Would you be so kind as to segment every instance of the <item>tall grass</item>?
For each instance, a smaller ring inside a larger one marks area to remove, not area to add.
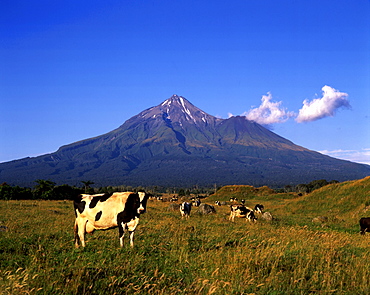
[[[98,231],[87,237],[87,248],[75,249],[73,243],[73,228],[74,216],[71,202],[65,201],[0,201],[0,225],[6,226],[6,231],[0,232],[0,291],[4,294],[368,294],[370,289],[369,280],[370,271],[369,246],[370,236],[361,237],[358,232],[337,229],[343,224],[339,221],[335,229],[330,224],[326,227],[317,226],[305,217],[304,208],[294,213],[287,213],[283,210],[282,201],[286,207],[296,205],[304,199],[290,200],[276,198],[276,202],[270,198],[266,206],[278,219],[272,222],[259,221],[255,224],[249,224],[242,218],[233,223],[227,220],[228,206],[217,207],[217,214],[205,216],[198,215],[194,207],[190,220],[181,220],[179,212],[166,211],[169,203],[148,201],[148,213],[143,215],[137,230],[134,250],[130,248],[127,239],[124,249],[119,248],[118,230]],[[297,222],[301,217],[305,222]]]

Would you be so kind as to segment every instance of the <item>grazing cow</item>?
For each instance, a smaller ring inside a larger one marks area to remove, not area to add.
[[[215,205],[221,206],[221,202],[219,201],[215,201]]]
[[[261,204],[256,204],[254,210],[257,214],[258,213],[262,214],[264,209],[264,206]]]
[[[200,199],[198,198],[196,198],[192,200],[192,205],[196,207],[199,207],[201,203]]]
[[[131,248],[134,244],[134,232],[139,222],[140,214],[146,213],[146,206],[149,195],[143,192],[134,193],[132,192],[114,192],[116,193],[90,195],[84,194],[77,196],[74,201],[74,207],[76,218],[74,227],[75,239],[75,246],[79,247],[79,240],[84,248],[85,246],[85,233],[91,233],[95,230],[103,229],[104,230],[118,227],[119,233],[120,246],[123,247],[124,237],[125,231],[128,230],[129,234]]]
[[[233,223],[235,217],[244,218],[250,222],[252,222],[250,221],[256,222],[257,219],[254,213],[253,209],[250,208],[243,205],[232,205],[230,206],[231,212],[230,211],[229,221],[230,219]]]
[[[361,235],[365,235],[365,232],[370,230],[370,217],[365,217],[367,218],[361,218],[359,222],[360,223],[361,231],[360,230]]]
[[[183,217],[188,218],[190,217],[190,215],[192,204],[187,202],[183,202],[180,206],[180,211],[182,219]]]

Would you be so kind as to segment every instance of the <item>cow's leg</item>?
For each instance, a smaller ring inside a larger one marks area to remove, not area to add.
[[[136,217],[136,218],[132,220],[128,223],[127,224],[127,228],[129,232],[130,241],[130,245],[132,249],[134,246],[134,233],[137,226],[139,222],[139,218]]]
[[[82,246],[85,247],[85,240],[84,238],[86,230],[86,226],[87,220],[85,220],[81,218],[78,218],[76,219],[77,233]],[[78,247],[78,244],[76,244],[76,247]]]
[[[122,247],[124,246],[124,242],[125,226],[126,226],[122,221],[121,224],[120,222],[118,226],[119,230],[119,236],[120,246]]]
[[[77,219],[75,220],[74,229],[74,239],[75,247],[78,248],[79,246],[79,241],[78,230],[78,226]]]
[[[130,243],[131,248],[135,247],[134,246],[134,231],[129,231]]]

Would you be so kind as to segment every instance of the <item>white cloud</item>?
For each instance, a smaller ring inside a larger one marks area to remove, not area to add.
[[[252,109],[242,114],[249,120],[254,121],[258,123],[263,125],[267,125],[277,123],[281,123],[287,121],[291,117],[295,116],[294,112],[289,112],[281,106],[282,102],[272,102],[272,97],[271,93],[266,94],[268,95],[263,95],[261,100],[262,102],[260,106]]]
[[[347,98],[348,94],[340,92],[337,90],[329,86],[322,87],[323,94],[322,98],[313,99],[311,102],[307,100],[303,100],[303,107],[299,111],[299,113],[296,119],[298,123],[314,121],[320,119],[330,116],[334,116],[336,110],[342,107],[350,108],[349,100],[348,102]]]
[[[343,150],[341,149],[329,151],[330,150],[325,150],[319,151],[320,153],[336,158],[347,160],[354,162],[370,165],[370,148],[364,148],[360,150]]]

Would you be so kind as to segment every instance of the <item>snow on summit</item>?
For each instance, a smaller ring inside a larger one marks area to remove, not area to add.
[[[164,101],[160,104],[154,107],[150,108],[146,110],[141,113],[141,117],[144,119],[150,117],[154,119],[167,118],[165,119],[173,122],[171,123],[178,122],[182,127],[185,122],[193,124],[200,125],[209,124],[216,121],[221,120],[213,116],[208,114],[195,106],[191,103],[185,98],[181,96],[174,94],[169,98]]]

